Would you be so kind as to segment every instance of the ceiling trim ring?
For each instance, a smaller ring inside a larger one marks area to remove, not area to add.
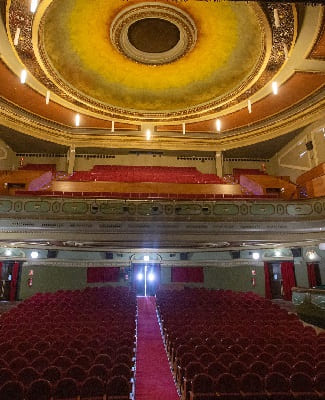
[[[190,51],[195,45],[197,38],[197,30],[194,22],[190,16],[182,10],[171,5],[160,3],[141,3],[124,9],[116,16],[111,25],[110,32],[110,38],[116,49],[127,57],[139,63],[156,65],[161,64],[166,64],[175,61]],[[178,28],[180,35],[179,41],[170,50],[162,52],[145,52],[138,49],[130,42],[129,35],[129,29],[131,25],[140,20],[145,20],[151,18],[155,18],[167,21],[174,25]]]

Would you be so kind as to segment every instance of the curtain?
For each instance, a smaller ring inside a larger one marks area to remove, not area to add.
[[[281,265],[281,270],[283,289],[283,298],[290,301],[292,298],[292,287],[296,286],[295,274],[294,269],[294,263],[292,262],[282,262]]]
[[[320,273],[319,268],[319,264],[317,263],[307,263],[307,268],[309,287],[311,288],[317,286],[321,284]]]
[[[3,264],[4,263],[0,262],[0,280],[2,280],[2,268]]]
[[[203,283],[204,281],[204,274],[203,267],[172,267],[171,272],[171,282],[186,282],[199,283]]]
[[[17,284],[19,272],[19,264],[18,262],[14,262],[12,269],[12,276],[10,290],[10,301],[15,301],[16,299]]]
[[[264,266],[265,284],[265,298],[268,299],[272,299],[271,285],[270,278],[269,264],[266,262],[264,262]]]
[[[119,276],[120,268],[118,267],[89,267],[87,270],[87,283],[91,283],[112,282],[118,282],[119,280]]]

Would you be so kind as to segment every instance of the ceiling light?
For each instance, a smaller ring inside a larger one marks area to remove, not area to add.
[[[280,257],[281,255],[281,251],[279,250],[275,250],[275,255],[276,257]]]
[[[76,114],[75,119],[75,124],[78,128],[80,125],[80,114]]]
[[[12,250],[10,249],[6,249],[5,252],[5,256],[11,256],[12,254]]]
[[[276,81],[273,81],[272,84],[272,90],[274,95],[277,95],[278,93],[278,85]]]
[[[27,72],[24,68],[21,72],[20,78],[20,82],[23,84],[27,83],[26,82],[27,76]]]
[[[186,132],[186,130],[185,123],[182,123],[182,132],[184,136]]]
[[[151,138],[151,131],[152,130],[148,129],[146,131],[146,140],[148,140],[148,142]]]
[[[14,39],[14,45],[17,46],[19,42],[19,40],[21,29],[18,27],[16,30],[15,36]]]
[[[39,254],[37,251],[32,251],[31,254],[31,258],[34,259],[38,258]]]
[[[148,275],[148,280],[151,282],[155,280],[155,276],[151,271]]]
[[[258,260],[260,258],[260,254],[256,252],[255,251],[252,255],[252,257],[254,260]]]
[[[247,104],[248,108],[248,112],[251,113],[252,111],[252,107],[251,100],[248,100],[248,106]]]
[[[111,124],[111,132],[114,133],[115,131],[115,121],[112,121]]]
[[[222,120],[218,119],[216,121],[216,128],[217,132],[220,132],[221,130],[221,121]]]
[[[48,90],[47,89],[46,96],[46,104],[48,105],[50,100],[50,96],[51,92]]]
[[[37,9],[38,5],[38,0],[31,0],[31,4],[30,9],[32,13],[35,13]]]
[[[311,260],[314,260],[317,256],[317,254],[315,250],[309,250],[306,252],[306,256]]]
[[[274,12],[274,19],[275,27],[278,28],[280,27],[280,23],[278,11],[275,7]]]
[[[148,262],[149,260],[149,255],[145,255],[144,257],[144,261]]]

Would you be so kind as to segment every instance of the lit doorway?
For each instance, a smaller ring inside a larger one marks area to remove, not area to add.
[[[136,292],[136,296],[153,296],[155,295],[160,283],[160,264],[154,263],[141,263],[132,265],[133,273],[133,282]]]

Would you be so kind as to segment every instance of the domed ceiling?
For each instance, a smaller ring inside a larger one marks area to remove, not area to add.
[[[138,112],[148,118],[155,116],[156,112],[169,113],[179,110],[195,113],[195,107],[204,103],[208,108],[211,102],[220,101],[233,96],[251,83],[263,65],[267,50],[266,37],[270,38],[270,28],[262,23],[266,21],[262,10],[255,3],[248,7],[244,4],[235,6],[230,3],[209,4],[205,7],[196,2],[191,2],[183,9],[159,2],[153,4],[134,1],[128,3],[128,7],[121,10],[120,2],[96,1],[96,8],[87,0],[53,0],[41,21],[40,36],[41,57],[46,70],[58,86],[62,85],[66,92],[73,94],[82,101],[104,109],[109,105],[118,112],[128,114]],[[174,52],[174,57],[169,57],[167,53],[176,47],[180,40],[189,44]],[[138,49],[139,57],[133,48]]]
[[[212,1],[187,0],[183,1],[95,0],[36,0],[35,12],[31,12],[31,0],[6,0],[0,32],[2,60],[0,67],[1,87],[0,124],[7,127],[32,136],[66,146],[73,144],[77,147],[156,148],[171,150],[186,150],[219,151],[259,142],[282,135],[318,120],[324,113],[325,53],[324,6],[297,5],[293,3]],[[27,82],[21,86],[19,79],[22,68],[27,70]],[[150,127],[153,133],[152,140],[147,142],[144,131]],[[279,86],[278,96],[272,93],[273,81]],[[80,114],[80,126],[75,126],[75,115]],[[220,124],[216,129],[216,118]]]

